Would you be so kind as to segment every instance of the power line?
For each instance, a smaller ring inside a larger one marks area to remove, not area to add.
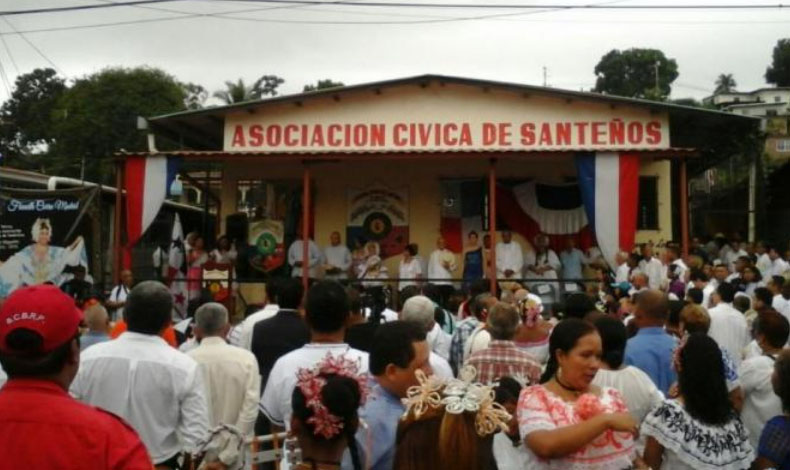
[[[16,75],[19,75],[19,69],[13,56],[11,49],[8,45],[4,35],[0,35],[0,41],[2,41],[2,43],[8,55],[12,65],[13,65],[15,72]]]
[[[210,13],[188,13],[178,16],[173,16],[113,22],[106,22],[89,24],[20,30],[12,32],[0,32],[0,36],[31,34],[101,28],[173,21],[210,17],[223,19],[274,24],[342,25],[400,25],[423,24],[489,19],[510,22],[539,23],[602,24],[699,25],[744,25],[767,24],[788,24],[790,20],[726,20],[722,21],[686,20],[613,20],[609,19],[593,20],[552,19],[548,20],[534,19],[509,19],[505,16],[523,16],[530,12],[521,12],[473,17],[439,17],[431,15],[418,16],[388,13],[384,14],[356,12],[342,12],[354,14],[397,16],[405,17],[410,16],[427,19],[408,21],[399,20],[391,21],[350,21],[249,18],[241,18],[229,15],[285,8],[289,7],[268,7]],[[113,2],[105,5],[124,6],[136,6],[139,2],[132,5],[127,2]],[[317,9],[306,7],[302,9],[316,11],[341,12],[337,10]],[[319,5],[338,5],[338,2],[314,2]],[[357,5],[350,3],[345,3],[338,6]],[[556,11],[560,8],[540,11]],[[155,3],[159,3],[170,0],[159,0]],[[177,10],[160,9],[168,12]]]
[[[637,5],[585,4],[538,4],[460,3],[440,3],[394,2],[339,0],[326,1],[314,0],[207,0],[218,3],[231,2],[266,3],[292,5],[337,5],[365,7],[403,8],[462,9],[499,9],[522,10],[697,10],[769,10],[788,8],[790,5],[780,4],[679,4],[672,5],[652,4]],[[0,16],[27,15],[35,14],[54,13],[131,6],[180,2],[186,0],[133,0],[129,1],[58,7],[0,11]]]
[[[10,20],[3,16],[2,18],[9,27],[15,32],[29,45],[62,76],[66,77],[66,74],[48,57],[30,40],[23,33],[19,32],[16,28],[10,21]]]

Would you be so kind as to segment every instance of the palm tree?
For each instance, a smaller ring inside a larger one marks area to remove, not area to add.
[[[716,80],[715,84],[716,86],[714,94],[722,93],[726,93],[734,91],[737,85],[735,80],[732,74],[720,74]]]
[[[226,81],[225,84],[226,89],[214,92],[212,95],[227,104],[231,104],[259,99],[266,95],[273,96],[277,95],[276,88],[284,82],[283,79],[274,75],[264,75],[254,82],[252,86],[247,86],[241,77],[236,82]]]

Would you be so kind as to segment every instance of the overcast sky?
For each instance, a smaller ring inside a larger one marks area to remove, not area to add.
[[[71,80],[109,66],[149,65],[162,68],[179,79],[199,83],[211,91],[221,88],[224,81],[242,78],[249,82],[264,74],[276,74],[286,79],[280,93],[300,92],[303,85],[325,77],[351,84],[431,73],[542,85],[544,65],[547,69],[549,86],[576,90],[594,87],[594,66],[609,49],[637,47],[657,48],[678,62],[680,76],[673,85],[673,98],[708,96],[719,73],[733,73],[741,91],[766,86],[763,77],[777,39],[790,36],[790,9],[674,11],[569,10],[559,11],[369,7],[339,5],[305,6],[235,1],[183,0],[152,5],[54,13],[5,16],[0,25],[6,45],[0,44],[0,62],[10,80],[34,68],[54,65]],[[716,4],[755,4],[756,0],[583,0],[406,0],[410,3],[446,2],[480,4],[605,4],[627,5]],[[113,2],[108,0],[0,0],[1,11]],[[460,20],[455,19],[505,14],[510,16]],[[71,28],[109,23],[132,23],[99,27]],[[8,96],[0,83],[0,100]]]

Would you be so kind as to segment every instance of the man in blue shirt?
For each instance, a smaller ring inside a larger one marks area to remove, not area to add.
[[[662,393],[667,394],[671,386],[676,380],[676,374],[672,365],[673,355],[678,340],[664,331],[664,326],[669,310],[669,304],[666,294],[656,290],[649,290],[638,293],[633,321],[639,329],[637,335],[628,340],[625,352],[625,364],[635,366],[647,374]]]
[[[401,400],[406,397],[408,388],[418,384],[414,373],[420,368],[428,375],[432,374],[429,363],[430,348],[427,343],[425,330],[413,322],[397,321],[383,324],[377,329],[370,354],[369,365],[370,372],[373,377],[370,396],[360,412],[360,417],[367,425],[367,429],[360,428],[356,437],[361,460],[370,470],[391,470],[393,465],[397,427],[399,421],[405,410]],[[344,469],[352,468],[347,454],[342,465]]]
[[[562,279],[577,281],[583,278],[583,272],[584,254],[576,246],[575,239],[572,237],[568,237],[566,241],[566,247],[560,254],[560,259],[562,266]]]

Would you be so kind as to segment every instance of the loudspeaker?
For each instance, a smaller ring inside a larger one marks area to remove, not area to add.
[[[248,232],[248,216],[244,213],[237,213],[226,216],[225,223],[226,230],[225,233],[231,242],[235,242],[238,248],[240,244],[244,246],[247,242]]]

